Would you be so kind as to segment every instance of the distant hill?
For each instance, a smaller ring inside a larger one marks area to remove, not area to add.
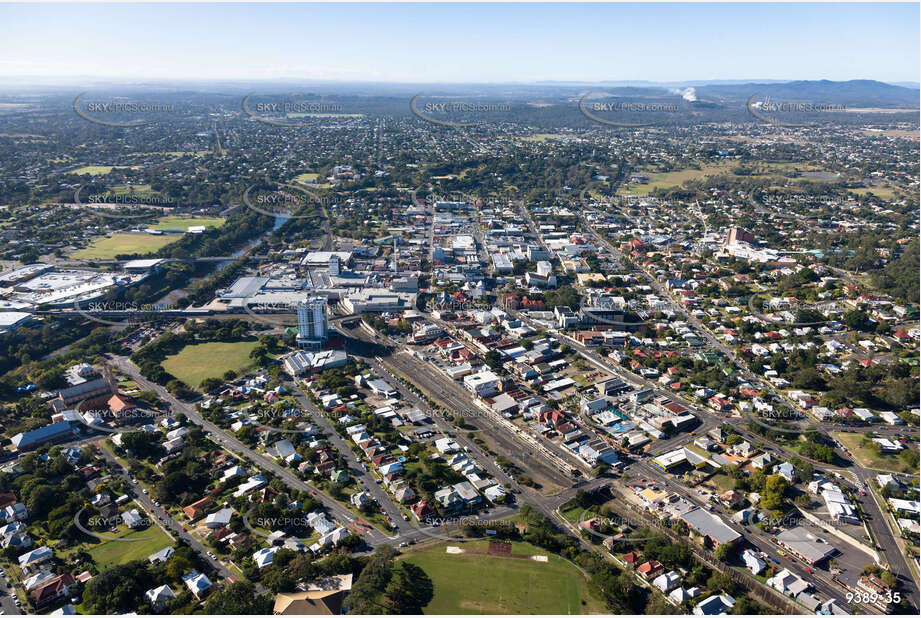
[[[749,83],[745,84],[700,86],[696,90],[700,98],[720,100],[728,102],[747,99],[757,92],[762,96],[770,96],[776,100],[809,102],[827,104],[838,104],[853,108],[872,107],[918,109],[921,92],[918,88],[909,88],[872,80],[855,80],[840,82],[822,80],[820,81],[795,81],[783,83]]]

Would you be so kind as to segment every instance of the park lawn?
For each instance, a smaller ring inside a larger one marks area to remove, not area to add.
[[[295,181],[306,183],[312,182],[316,182],[319,177],[319,173],[302,173],[295,177]]]
[[[229,369],[239,374],[245,373],[252,367],[254,362],[249,356],[252,350],[258,346],[258,341],[240,341],[238,342],[209,342],[185,346],[178,354],[167,356],[162,365],[164,369],[191,388],[198,388],[203,380],[210,378],[221,378]]]
[[[184,231],[191,226],[204,226],[210,228],[221,227],[227,218],[221,217],[195,217],[170,216],[159,219],[154,225],[149,226],[150,229],[159,230],[179,230]]]
[[[123,525],[119,526],[118,532],[114,533],[107,531],[100,533],[109,536],[118,536],[123,539],[136,539],[131,541],[111,540],[104,541],[87,550],[92,557],[100,571],[112,566],[129,562],[133,560],[146,560],[148,556],[174,543],[157,525],[152,525],[143,530],[126,532],[127,528]]]
[[[105,237],[98,238],[85,248],[72,252],[70,257],[80,259],[112,259],[121,254],[141,254],[152,253],[169,244],[176,241],[175,237],[164,235],[153,235],[141,233],[115,233]]]
[[[605,608],[600,601],[590,595],[586,578],[578,568],[561,558],[530,544],[515,542],[511,553],[529,555],[547,555],[548,562],[494,556],[446,553],[447,543],[442,543],[412,552],[401,558],[423,569],[432,581],[434,589],[433,599],[422,610],[427,614],[546,614],[603,613]],[[456,544],[466,550],[483,551],[488,547],[487,541],[470,541]]]
[[[88,166],[84,166],[74,170],[69,173],[81,175],[104,175],[109,173],[114,169],[138,169],[138,166],[110,166],[90,165]]]
[[[864,434],[843,432],[834,432],[830,435],[839,441],[846,447],[861,466],[885,472],[906,473],[912,473],[916,471],[903,463],[897,454],[877,454],[869,449],[859,446]]]

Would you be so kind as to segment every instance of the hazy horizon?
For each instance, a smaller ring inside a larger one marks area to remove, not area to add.
[[[0,34],[7,43],[5,57],[0,60],[0,79],[135,81],[261,81],[308,80],[357,83],[506,84],[630,82],[780,81],[869,79],[889,83],[917,83],[919,71],[919,4],[379,4],[116,4],[0,4]]]

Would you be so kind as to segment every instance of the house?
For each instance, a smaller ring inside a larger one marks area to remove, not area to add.
[[[783,594],[788,596],[795,597],[801,593],[806,592],[811,585],[786,569],[783,569],[772,577],[768,579],[766,583]]]
[[[168,585],[164,585],[151,589],[145,592],[145,598],[154,610],[158,611],[162,611],[166,606],[169,601],[176,598],[175,594]]]
[[[873,605],[885,613],[890,613],[891,605],[889,601],[893,596],[891,589],[880,579],[875,575],[870,574],[861,576],[855,590],[870,598]]]
[[[149,562],[154,565],[165,563],[172,555],[175,551],[173,547],[168,546],[152,554],[148,558]]]
[[[395,491],[394,494],[395,499],[401,503],[408,503],[412,501],[416,498],[416,495],[412,488],[408,486],[405,486]]]
[[[194,570],[187,573],[182,576],[182,581],[197,599],[201,599],[210,589],[212,585],[211,581],[203,574],[198,573],[198,572]]]
[[[621,556],[621,560],[630,568],[634,568],[640,564],[642,559],[642,554],[634,552],[629,552]]]
[[[126,526],[132,529],[138,529],[148,524],[146,518],[142,517],[137,509],[132,509],[121,514],[122,519]]]
[[[24,504],[18,502],[3,509],[0,513],[0,518],[1,518],[8,523],[15,521],[24,521],[28,519],[29,515],[28,510]]]
[[[0,542],[0,546],[4,549],[11,547],[13,548],[22,550],[27,549],[33,545],[33,540],[27,532],[14,532],[14,533],[3,536]]]
[[[218,529],[229,525],[231,519],[234,511],[230,508],[225,508],[208,515],[205,520],[205,526],[211,529]]]
[[[742,559],[746,566],[754,575],[758,575],[761,571],[765,569],[767,565],[755,552],[749,549],[745,549],[741,555]]]
[[[763,454],[759,455],[752,459],[752,466],[757,469],[768,470],[776,461],[772,455],[768,453]]]
[[[239,497],[261,488],[267,484],[267,479],[261,475],[254,475],[249,478],[234,491],[234,497]]]
[[[782,462],[776,467],[775,473],[784,478],[789,482],[793,483],[795,479],[795,468],[791,463],[787,462]]]
[[[679,604],[696,597],[700,595],[700,589],[696,587],[685,589],[679,586],[673,590],[668,595],[670,599]]]
[[[645,580],[650,581],[664,571],[664,566],[656,560],[653,560],[642,563],[635,569]]]
[[[653,585],[665,594],[680,584],[680,577],[678,573],[674,571],[670,571],[670,572],[660,575],[653,580]]]
[[[47,581],[29,592],[34,606],[41,607],[54,602],[66,596],[72,586],[76,584],[75,578],[69,573],[65,573],[57,576]]]
[[[737,444],[732,447],[732,453],[737,456],[746,458],[750,456],[754,449],[750,443],[746,441],[744,441],[738,444]]]
[[[271,565],[275,555],[280,548],[276,546],[261,549],[252,555],[253,560],[257,568],[261,569]]]
[[[344,600],[352,585],[352,574],[325,577],[311,581],[304,586],[307,590],[288,593],[280,593],[275,599],[273,610],[273,615],[338,615],[343,613],[343,606]]]
[[[206,497],[186,506],[182,509],[185,515],[192,521],[199,519],[205,514],[206,510],[214,504],[212,497]]]
[[[735,606],[735,599],[726,594],[720,595],[713,595],[701,601],[694,607],[693,612],[696,615],[725,615]]]
[[[31,569],[53,558],[54,554],[53,550],[44,546],[40,546],[19,556],[18,559],[19,566],[24,570]]]

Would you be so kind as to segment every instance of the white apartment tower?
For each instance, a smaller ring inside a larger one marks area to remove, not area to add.
[[[297,303],[298,329],[297,343],[299,347],[316,349],[322,347],[328,336],[329,325],[327,299],[320,297],[313,297]]]

